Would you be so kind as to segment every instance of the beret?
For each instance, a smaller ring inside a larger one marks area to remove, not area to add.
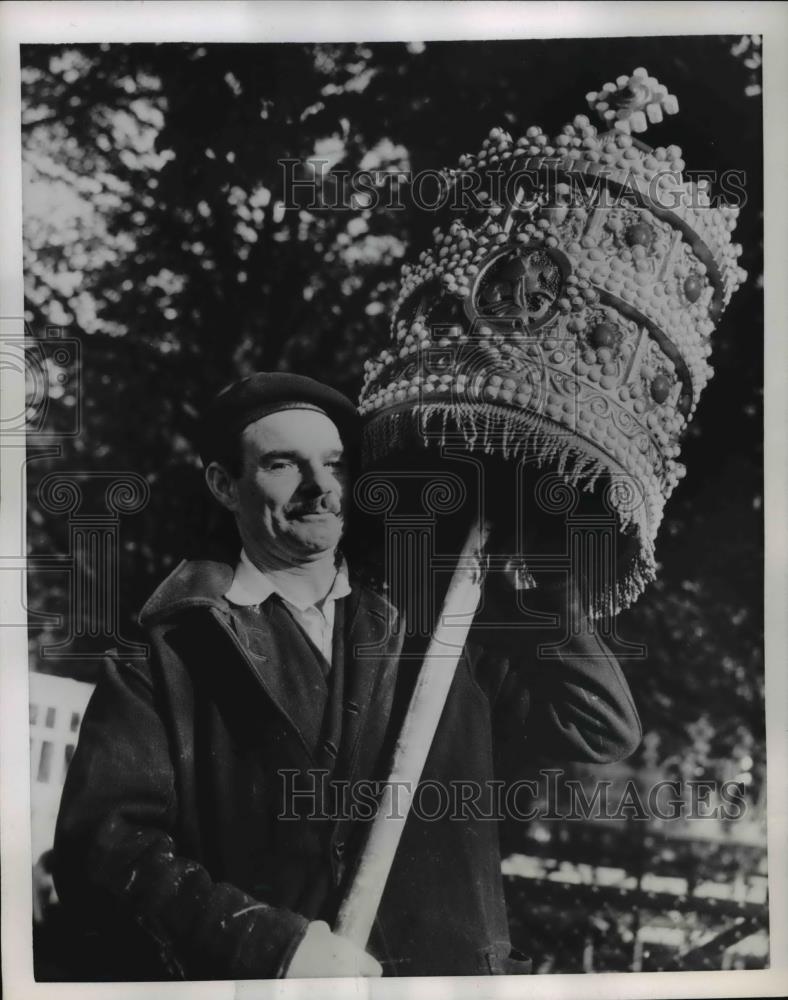
[[[340,392],[306,376],[282,372],[257,372],[225,387],[212,401],[203,413],[198,434],[198,449],[204,465],[226,452],[228,441],[239,435],[244,428],[262,417],[281,410],[295,408],[313,409],[322,412],[333,421],[346,445],[354,443],[360,435],[360,419],[353,403]]]

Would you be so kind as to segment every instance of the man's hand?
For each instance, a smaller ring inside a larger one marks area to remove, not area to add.
[[[295,952],[286,972],[284,978],[308,978],[375,977],[382,976],[382,967],[374,958],[345,938],[333,934],[328,924],[323,921],[314,921],[309,924],[305,935]]]

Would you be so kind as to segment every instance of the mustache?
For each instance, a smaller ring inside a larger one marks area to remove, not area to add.
[[[312,514],[319,514],[330,513],[336,515],[340,515],[342,507],[340,497],[335,493],[330,491],[311,501],[302,501],[289,504],[285,509],[286,515],[297,517]]]

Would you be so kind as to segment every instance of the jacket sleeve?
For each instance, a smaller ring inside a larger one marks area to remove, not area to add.
[[[510,750],[514,749],[522,762],[539,758],[596,763],[609,763],[626,758],[636,750],[642,739],[641,725],[626,679],[617,661],[600,637],[588,627],[558,645],[558,656],[539,655],[539,645],[556,644],[556,635],[534,634],[522,644],[530,647],[528,656],[512,656],[504,662],[503,674],[493,704],[495,724]]]
[[[170,977],[189,979],[274,978],[283,974],[307,927],[307,920],[298,914],[264,904],[230,884],[214,882],[205,868],[179,853],[176,841],[176,791],[166,730],[158,709],[149,667],[117,663],[108,658],[105,672],[88,706],[63,793],[55,836],[54,879],[61,902],[77,917],[93,925],[118,928],[120,935],[143,940]]]
[[[491,599],[474,624],[473,637],[483,651],[476,674],[491,699],[497,746],[504,749],[507,760],[527,764],[538,758],[607,764],[624,758],[635,752],[643,736],[639,717],[620,665],[595,630],[594,625],[578,613],[578,628],[565,631],[555,616],[556,606],[534,591],[528,604],[535,611],[552,616],[555,626],[532,625],[514,605],[512,590],[495,585],[489,589]]]

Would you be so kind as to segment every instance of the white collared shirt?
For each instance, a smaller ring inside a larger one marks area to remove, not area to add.
[[[332,663],[333,643],[333,632],[335,616],[335,602],[349,594],[351,590],[346,560],[341,561],[331,588],[320,604],[308,604],[290,594],[253,564],[246,552],[242,549],[231,586],[224,596],[232,603],[241,606],[258,606],[275,592],[279,595],[293,616],[325,658],[328,663]]]

